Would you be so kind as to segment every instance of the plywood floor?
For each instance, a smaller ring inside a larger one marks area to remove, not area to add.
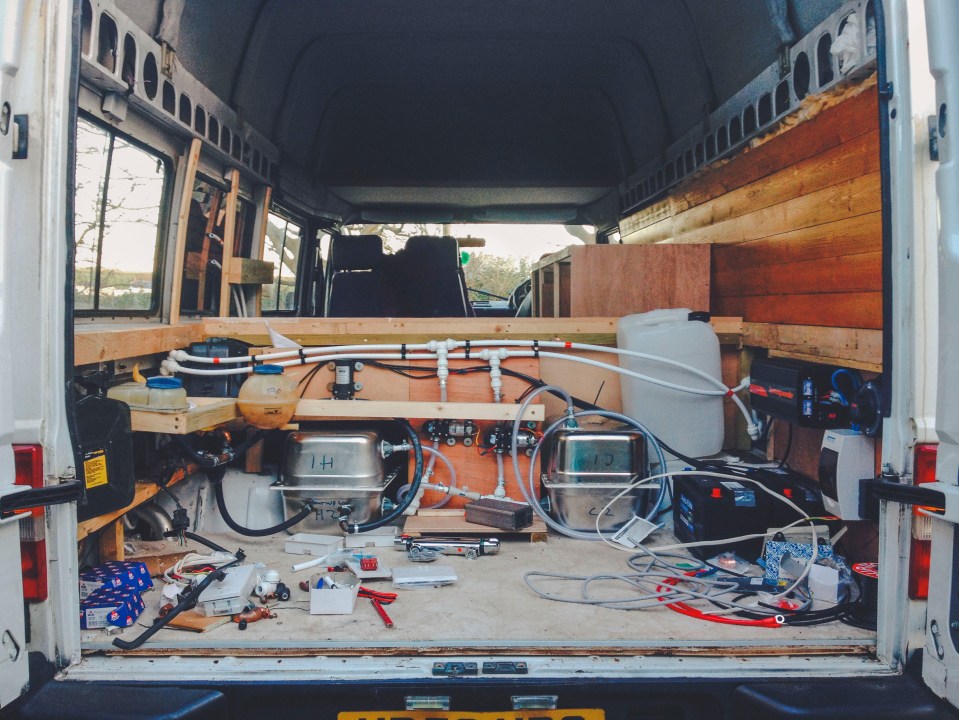
[[[395,626],[388,630],[367,599],[359,599],[352,615],[313,616],[308,613],[307,594],[296,586],[310,571],[293,575],[289,566],[304,557],[284,554],[282,539],[253,539],[219,535],[210,537],[229,549],[242,547],[250,560],[277,569],[294,593],[290,601],[276,606],[277,618],[253,623],[243,632],[233,622],[201,634],[164,628],[142,649],[148,652],[222,654],[278,653],[299,654],[323,652],[360,653],[387,648],[424,653],[437,651],[590,654],[617,654],[623,652],[749,654],[820,653],[870,653],[874,644],[874,634],[839,623],[803,628],[782,627],[773,629],[727,626],[686,617],[665,608],[627,611],[552,601],[537,596],[525,585],[524,574],[531,570],[582,575],[627,572],[627,554],[597,542],[576,541],[551,535],[547,544],[516,540],[505,541],[500,555],[469,560],[455,556],[438,561],[455,567],[459,579],[455,585],[437,588],[400,590],[398,600],[387,608]],[[144,595],[148,607],[135,626],[121,632],[125,639],[133,638],[153,620],[160,604],[160,593],[155,590]],[[110,650],[112,637],[99,630],[81,633],[85,651]],[[386,567],[410,564],[405,554],[386,547],[376,553]],[[169,543],[141,543],[138,549],[147,552],[175,552],[179,546]],[[365,582],[371,589],[393,590],[389,580]],[[579,593],[579,586],[569,586],[566,592]]]

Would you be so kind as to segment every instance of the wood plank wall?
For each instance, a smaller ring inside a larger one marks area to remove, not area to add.
[[[713,243],[712,313],[742,317],[745,322],[852,328],[880,329],[882,320],[880,191],[877,93],[873,78],[860,85],[810,103],[820,103],[813,116],[776,133],[721,164],[697,174],[669,198],[622,221],[623,243]]]

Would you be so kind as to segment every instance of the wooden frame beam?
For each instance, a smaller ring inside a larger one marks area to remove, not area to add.
[[[225,208],[226,214],[224,230],[219,308],[219,317],[230,317],[230,276],[234,254],[236,219],[239,193],[240,177],[239,170],[233,168],[229,174],[229,189]]]
[[[172,273],[173,273],[170,300],[169,321],[171,325],[175,325],[179,322],[186,243],[190,210],[202,143],[199,138],[194,138],[191,143],[186,162],[183,181],[178,217]]]

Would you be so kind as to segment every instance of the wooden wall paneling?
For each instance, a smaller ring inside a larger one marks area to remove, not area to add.
[[[878,102],[874,76],[860,87],[852,90],[857,93],[811,117],[805,107],[800,113],[805,119],[797,124],[791,123],[788,118],[780,127],[780,131],[753,141],[752,146],[729,158],[706,168],[683,183],[666,199],[634,214],[619,223],[624,242],[633,242],[632,235],[642,229],[754,182],[783,168],[790,166],[849,141],[875,129],[878,122]],[[822,98],[810,98],[809,103],[823,104]],[[844,89],[841,93],[848,96],[849,91]]]
[[[728,270],[715,273],[713,277],[713,292],[717,298],[754,295],[773,295],[869,292],[882,292],[882,252],[877,252],[842,255],[826,259],[818,259],[787,263],[777,263],[774,255],[768,258],[767,264],[746,270]]]
[[[710,299],[710,245],[597,245],[570,247],[570,256],[572,267],[571,312],[572,316],[619,316],[662,308],[687,307],[696,310],[708,310]]]
[[[816,324],[827,327],[864,328],[877,329],[881,327],[882,315],[882,292],[861,292],[854,293],[798,294],[770,296],[735,296],[719,298],[714,308],[714,312],[739,315],[751,322],[807,325]]]
[[[882,331],[877,329],[837,328],[803,325],[785,325],[754,323],[743,323],[742,344],[748,346],[770,348],[770,354],[849,366],[864,370],[881,371],[882,363]]]
[[[714,278],[719,274],[774,265],[824,259],[881,251],[881,216],[877,211],[815,226],[807,227],[733,245],[714,245],[712,258]]]
[[[876,172],[861,176],[789,201],[693,230],[671,238],[669,242],[732,244],[769,237],[777,234],[879,211],[881,207],[880,174]]]
[[[782,203],[853,180],[858,177],[879,171],[878,130],[875,130],[793,165],[786,166],[753,183],[741,187],[631,234],[627,240],[631,243],[652,243],[675,238],[698,229]]]

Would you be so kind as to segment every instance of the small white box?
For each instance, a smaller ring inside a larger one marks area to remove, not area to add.
[[[366,532],[355,534],[351,534],[345,537],[345,546],[349,548],[384,547],[392,547],[395,537],[399,532],[399,528],[394,526],[384,526]]]
[[[312,576],[310,580],[310,615],[352,614],[360,587],[360,580],[350,572],[333,572],[331,573],[319,573]],[[322,578],[324,581],[322,587],[317,587]]]
[[[337,536],[303,533],[299,533],[287,538],[284,548],[287,554],[306,555],[321,557],[343,547],[343,536]]]
[[[397,588],[408,588],[437,587],[452,584],[457,581],[457,575],[455,569],[450,565],[419,564],[414,566],[400,566],[393,569],[393,586]]]

